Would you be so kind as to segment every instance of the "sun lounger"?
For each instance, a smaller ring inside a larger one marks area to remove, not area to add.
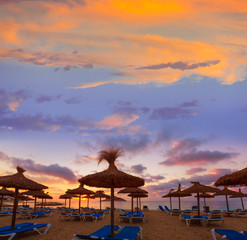
[[[126,220],[129,222],[130,221],[131,213],[127,212],[123,214],[120,214],[118,217],[118,221],[119,223],[122,219],[123,221]]]
[[[122,239],[131,240],[136,240],[137,238],[141,240],[142,238],[142,228],[138,226],[124,226],[116,236],[112,238],[104,238],[107,240],[124,240]]]
[[[161,212],[166,212],[166,210],[161,206],[159,206],[159,210],[163,211]]]
[[[132,214],[134,215],[130,215],[130,222],[133,223],[133,220],[137,220],[135,219],[140,220],[144,223],[145,223],[146,217],[146,215],[144,214]]]
[[[144,205],[143,207],[143,211],[149,211],[149,209],[147,205]]]
[[[16,234],[21,233],[22,233],[30,231],[35,231],[39,233],[41,235],[46,234],[49,229],[51,225],[49,224],[31,224],[33,225],[21,227],[13,229],[1,231],[0,233],[0,237],[7,237],[9,236],[8,240],[9,240],[13,239]],[[46,230],[42,233],[37,229],[41,228],[45,227],[46,227]]]
[[[186,223],[188,226],[192,223],[190,222],[200,222],[202,226],[205,226],[205,218],[207,217],[200,215],[201,216],[195,215],[191,216],[190,218],[186,218]]]
[[[224,218],[220,216],[220,217],[215,216],[217,217],[206,217],[205,215],[204,219],[205,217],[205,222],[204,223],[206,227],[209,223],[216,222],[220,227],[224,222]]]
[[[178,209],[172,209],[170,214],[173,215],[180,215],[181,211]]]
[[[170,210],[166,205],[165,207],[165,211],[169,214],[173,213],[172,212],[172,210]]]
[[[238,240],[247,240],[247,236],[239,232],[234,230],[224,229],[211,229],[211,232],[214,240],[217,240],[217,238],[215,234],[216,233],[220,235],[221,237],[221,239]]]
[[[78,238],[80,239],[103,239],[109,237],[111,233],[111,226],[109,225],[105,225],[105,226],[101,228],[95,232],[89,235],[74,234],[75,237],[78,237],[76,238],[71,239],[73,240],[78,240]],[[117,230],[121,228],[119,225],[114,225],[114,232],[118,231]]]
[[[0,216],[7,216],[12,214],[12,211],[3,211],[5,212],[0,212]]]
[[[52,214],[52,212],[36,212],[34,213],[29,213],[30,218],[35,219],[38,217],[43,216],[51,216]]]
[[[83,221],[90,219],[96,222],[98,219],[103,219],[104,218],[104,214],[97,213],[93,214],[95,213],[87,213],[83,215]]]
[[[25,222],[27,223],[23,223],[17,224],[15,225],[15,229],[22,227],[24,227],[34,225],[34,223],[33,223]],[[3,231],[12,229],[11,228],[11,226],[6,226],[4,227],[0,227],[0,232]]]
[[[191,217],[191,215],[190,215],[184,214],[186,215],[180,215],[179,218],[182,222],[183,220],[186,221],[186,219],[190,219]]]

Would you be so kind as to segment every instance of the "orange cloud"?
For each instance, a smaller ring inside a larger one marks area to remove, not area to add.
[[[138,119],[140,117],[136,114],[132,114],[131,116],[123,116],[119,114],[113,114],[113,115],[106,117],[101,121],[95,124],[96,127],[103,129],[108,129],[106,130],[112,129],[116,127],[122,126],[126,126]]]

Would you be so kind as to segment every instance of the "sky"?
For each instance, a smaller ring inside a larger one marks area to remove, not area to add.
[[[145,179],[145,188],[149,193],[149,200],[158,200],[172,188],[177,188],[179,182],[183,188],[191,186],[191,180],[210,185],[221,176],[246,167],[247,123],[247,43],[247,5],[246,0],[233,1],[229,0],[154,0],[150,1],[128,0],[123,1],[115,0],[0,0],[0,150],[1,176],[17,173],[15,169],[17,165],[24,167],[26,176],[49,187],[48,191],[55,199],[66,191],[79,186],[78,178],[103,170],[108,167],[107,163],[96,163],[98,152],[110,146],[122,147],[125,155],[117,160],[117,165],[120,170]]]

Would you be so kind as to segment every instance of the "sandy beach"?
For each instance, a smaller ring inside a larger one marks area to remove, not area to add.
[[[115,223],[122,226],[129,225],[141,226],[143,230],[143,240],[175,239],[182,240],[204,240],[213,239],[210,230],[213,228],[222,228],[239,230],[246,230],[247,222],[247,217],[240,217],[236,218],[232,217],[225,217],[224,225],[220,227],[216,224],[211,224],[206,227],[202,227],[201,225],[196,223],[189,226],[188,227],[184,221],[180,221],[178,216],[171,216],[157,210],[145,211],[146,217],[146,223],[136,222],[131,224],[126,222],[117,223],[117,216],[121,213],[118,211],[115,212]],[[78,221],[67,221],[59,219],[59,212],[55,211],[51,217],[41,217],[34,220],[17,218],[17,223],[25,222],[46,223],[50,223],[51,227],[46,235],[42,236],[34,232],[16,235],[14,238],[15,240],[20,239],[29,240],[33,239],[42,240],[71,240],[74,234],[90,234],[110,222],[110,214],[106,214],[105,218],[96,222],[88,221],[84,222]],[[0,217],[0,226],[10,225],[11,221],[11,216],[7,216],[3,217]],[[8,238],[0,238],[4,240]]]

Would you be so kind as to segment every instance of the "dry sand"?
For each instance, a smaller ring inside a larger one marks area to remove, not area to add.
[[[146,217],[146,223],[142,223],[138,222],[130,224],[125,222],[117,223],[117,217],[120,213],[119,211],[115,211],[115,223],[122,226],[129,225],[141,226],[143,230],[143,240],[161,240],[165,239],[188,240],[204,240],[213,239],[210,230],[213,228],[222,228],[239,230],[247,230],[247,216],[243,216],[238,218],[230,217],[225,217],[224,225],[220,227],[216,224],[211,224],[206,227],[203,227],[199,224],[192,224],[188,227],[184,221],[180,221],[178,216],[171,216],[157,210],[145,211]],[[96,222],[89,221],[85,222],[77,221],[67,221],[59,219],[59,213],[55,211],[51,217],[41,217],[34,220],[24,219],[17,218],[17,223],[25,222],[46,223],[50,223],[51,227],[47,234],[42,236],[34,232],[16,235],[13,240],[30,240],[34,239],[41,240],[71,240],[74,234],[90,234],[103,226],[110,223],[110,214],[106,214],[104,219]],[[11,216],[0,217],[0,226],[10,225],[11,221]],[[0,238],[4,240],[8,238]]]

